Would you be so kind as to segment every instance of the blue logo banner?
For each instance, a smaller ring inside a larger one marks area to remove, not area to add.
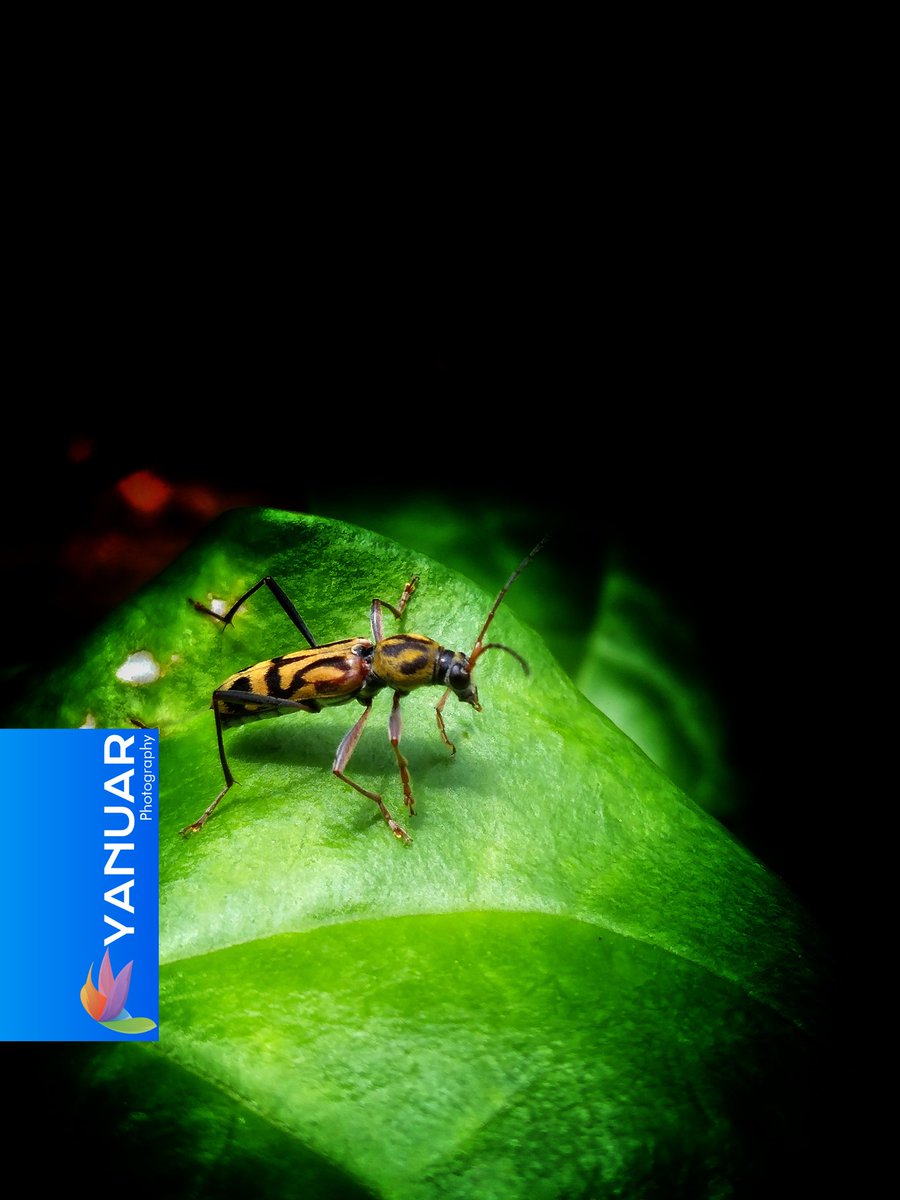
[[[4,983],[0,993],[0,1041],[115,1041],[158,1040],[159,891],[158,886],[158,730],[131,729],[0,730],[0,953]]]

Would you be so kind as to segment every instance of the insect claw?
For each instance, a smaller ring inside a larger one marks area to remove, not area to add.
[[[393,819],[389,819],[387,823],[395,836],[405,844],[407,845],[411,844],[411,839],[404,829],[395,821]]]
[[[186,598],[189,605],[198,612],[211,617],[222,625],[222,633],[224,629],[232,624],[232,613],[224,615],[217,613],[207,606],[190,598]]]

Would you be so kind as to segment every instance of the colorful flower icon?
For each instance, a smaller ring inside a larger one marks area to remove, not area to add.
[[[120,1032],[133,1033],[145,1032],[156,1027],[154,1022],[148,1018],[133,1018],[125,1009],[131,979],[133,962],[129,962],[115,977],[111,966],[108,948],[101,963],[97,989],[92,982],[93,962],[88,973],[86,981],[81,990],[81,1000],[85,1009],[92,1018],[106,1027]]]

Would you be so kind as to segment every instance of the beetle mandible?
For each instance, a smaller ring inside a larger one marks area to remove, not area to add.
[[[223,616],[195,600],[188,601],[194,609],[222,623],[224,631],[244,603],[263,586],[267,587],[311,648],[259,662],[232,674],[212,694],[218,748],[225,785],[197,820],[180,831],[183,836],[200,831],[235,782],[225,754],[223,731],[250,721],[301,711],[311,713],[357,700],[364,711],[339,744],[332,767],[333,774],[377,805],[390,830],[401,842],[410,843],[409,835],[390,813],[379,794],[363,787],[345,773],[369,716],[374,697],[385,688],[394,692],[387,730],[400,772],[404,803],[412,816],[416,812],[408,764],[399,747],[403,728],[399,702],[413,690],[427,686],[442,686],[445,690],[435,709],[439,734],[453,756],[457,750],[446,734],[442,710],[450,694],[482,712],[472,674],[481,655],[491,649],[503,649],[518,661],[527,675],[529,669],[525,659],[508,645],[483,641],[498,609],[512,584],[546,543],[545,536],[519,564],[497,595],[470,654],[449,650],[425,635],[401,633],[384,636],[384,609],[399,620],[415,590],[419,576],[410,578],[396,606],[374,597],[370,609],[371,638],[351,637],[320,646],[291,601],[274,578],[268,575],[250,587]]]

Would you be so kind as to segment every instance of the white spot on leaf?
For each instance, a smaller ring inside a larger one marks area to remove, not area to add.
[[[160,676],[161,672],[159,666],[152,655],[145,651],[140,651],[130,655],[116,672],[116,677],[123,682],[135,685],[143,685],[155,682]]]
[[[217,616],[224,616],[227,612],[227,604],[225,600],[217,599],[212,599],[209,607]]]
[[[96,720],[94,716],[91,712],[87,712],[83,724],[78,728],[87,729],[91,729],[96,728]]]

